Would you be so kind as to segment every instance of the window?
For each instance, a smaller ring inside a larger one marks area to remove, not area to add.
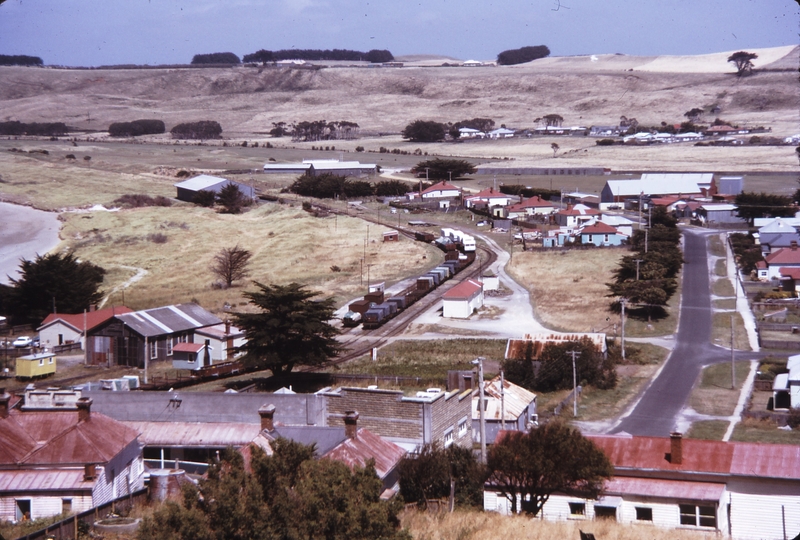
[[[636,521],[646,521],[653,522],[653,517],[652,508],[640,507],[635,507],[636,517]]]
[[[175,338],[167,338],[166,341],[166,352],[167,356],[172,356],[173,354],[173,342]]]
[[[446,448],[452,445],[454,441],[454,435],[453,430],[451,427],[444,435],[444,447]]]
[[[715,507],[711,506],[698,506],[690,504],[679,504],[680,518],[680,524],[691,526],[716,528],[716,516]]]
[[[605,234],[604,239],[604,240],[607,244],[609,241],[609,235],[607,234]]]
[[[601,506],[595,505],[594,507],[595,519],[607,519],[616,520],[617,516],[617,509],[612,506]]]
[[[68,514],[72,512],[72,499],[70,498],[62,498],[62,514]]]
[[[149,343],[150,353],[150,358],[152,359],[156,359],[157,357],[157,341],[153,341]]]
[[[48,362],[49,364],[53,364],[53,357],[49,357]]]
[[[467,419],[465,418],[460,421],[458,425],[458,436],[461,437],[465,436],[468,430],[468,428]]]
[[[568,503],[570,511],[570,517],[584,517],[586,513],[586,507],[585,503],[581,502],[572,502]]]
[[[43,366],[44,364],[44,360],[45,359],[41,358],[39,360],[39,366]]]

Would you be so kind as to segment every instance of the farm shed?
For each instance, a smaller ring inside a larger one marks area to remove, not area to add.
[[[468,318],[472,315],[474,311],[482,307],[484,302],[483,285],[480,281],[469,279],[460,283],[442,295],[443,301],[443,316],[449,318]]]
[[[398,231],[385,231],[387,232],[383,232],[383,242],[395,242],[399,241],[399,235]]]
[[[329,160],[304,160],[300,163],[268,163],[263,166],[264,173],[275,173],[308,174],[314,176],[318,176],[326,173],[330,173],[342,176],[370,176],[378,173],[378,168],[377,164],[363,164],[358,161],[341,161],[333,159]]]
[[[713,173],[646,173],[641,175],[640,179],[622,180],[608,180],[601,192],[601,204],[622,203],[629,199],[637,199],[641,196],[653,197],[671,195],[680,195],[684,197],[693,195],[709,197],[717,193],[713,178]]]
[[[123,305],[99,310],[92,309],[84,314],[66,314],[52,313],[48,315],[37,330],[40,338],[41,345],[47,349],[57,345],[80,342],[81,348],[85,349],[84,331],[90,330],[107,321],[117,314],[129,313],[133,311]]]
[[[705,224],[717,223],[726,224],[738,224],[747,225],[747,220],[738,216],[738,207],[733,204],[723,204],[725,203],[714,204],[704,203],[697,209],[696,213],[699,219]]]
[[[7,392],[0,395],[0,468],[4,469],[0,476],[0,520],[12,521],[31,520],[58,515],[64,512],[77,513],[85,511],[142,488],[144,467],[137,432],[121,423],[101,414],[91,412],[92,400],[76,394],[75,399],[65,399],[62,392],[50,402],[43,394],[33,400],[38,404],[36,409],[13,407],[12,398]],[[29,390],[24,398],[26,403],[33,397]]]
[[[177,199],[186,202],[193,202],[196,193],[203,191],[208,191],[218,193],[228,185],[233,185],[237,186],[242,194],[247,197],[251,198],[255,198],[255,192],[252,187],[223,178],[207,175],[200,175],[179,183],[174,184],[177,189]]]

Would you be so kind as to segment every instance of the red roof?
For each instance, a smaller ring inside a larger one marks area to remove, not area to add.
[[[605,223],[599,221],[594,224],[589,226],[584,227],[581,231],[581,234],[618,234],[618,231],[613,227]]]
[[[651,203],[655,206],[668,206],[680,200],[683,197],[677,196],[666,196],[664,197],[657,197],[651,198]]]
[[[79,411],[34,411],[22,412],[12,409],[8,417],[0,420],[0,465],[65,465],[69,464],[106,463],[137,439],[138,433],[124,424],[99,413],[91,413],[89,421],[79,421]]]
[[[48,315],[42,323],[39,328],[43,327],[60,320],[79,331],[90,330],[119,314],[129,313],[134,310],[124,306],[115,306],[94,311],[90,311],[85,314],[86,330],[84,327],[84,314],[66,314],[52,313]]]
[[[483,190],[476,194],[468,196],[467,199],[495,198],[508,198],[509,195],[496,191],[492,187]]]
[[[178,352],[183,352],[196,353],[200,351],[204,348],[204,343],[190,343],[179,343],[173,346],[173,351]]]
[[[483,289],[483,285],[481,282],[470,279],[460,283],[445,293],[441,298],[451,300],[471,299]]]
[[[576,209],[569,205],[567,209],[558,211],[557,214],[570,216],[573,215],[577,216],[586,215],[597,215],[601,213],[597,210],[589,208],[580,208]]]
[[[784,264],[791,265],[800,265],[800,250],[789,248],[781,248],[771,253],[765,257],[765,259],[768,265],[772,266]]]
[[[375,468],[379,478],[383,479],[395,468],[406,452],[403,448],[363,428],[359,428],[355,439],[348,438],[322,457],[342,462],[351,467],[364,467],[369,459],[375,459]]]
[[[454,190],[456,191],[460,191],[460,188],[449,183],[444,181],[437,183],[426,189],[422,191],[422,195],[429,193],[440,191],[450,191]]]
[[[782,267],[778,270],[782,277],[790,278],[796,280],[800,280],[800,268],[794,267],[788,268]]]

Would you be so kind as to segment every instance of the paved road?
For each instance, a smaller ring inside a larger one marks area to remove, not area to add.
[[[626,432],[634,435],[647,436],[666,436],[675,429],[681,412],[686,405],[693,387],[703,367],[712,364],[730,361],[730,350],[711,345],[712,312],[706,239],[707,233],[691,229],[684,229],[684,252],[683,289],[679,323],[675,347],[659,373],[630,413],[611,429],[612,433]],[[735,352],[736,360],[761,357],[764,353],[746,352]]]

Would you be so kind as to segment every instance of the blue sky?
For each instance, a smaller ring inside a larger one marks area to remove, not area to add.
[[[693,54],[797,44],[800,8],[794,0],[392,0],[9,0],[0,5],[0,54],[27,54],[41,57],[46,64],[84,66],[131,63],[136,64],[188,63],[194,54],[231,51],[240,56],[263,48],[272,50],[296,48],[388,49],[395,54],[437,54],[463,59],[492,60],[503,50],[529,45],[547,44],[553,55],[620,53],[635,55]]]

